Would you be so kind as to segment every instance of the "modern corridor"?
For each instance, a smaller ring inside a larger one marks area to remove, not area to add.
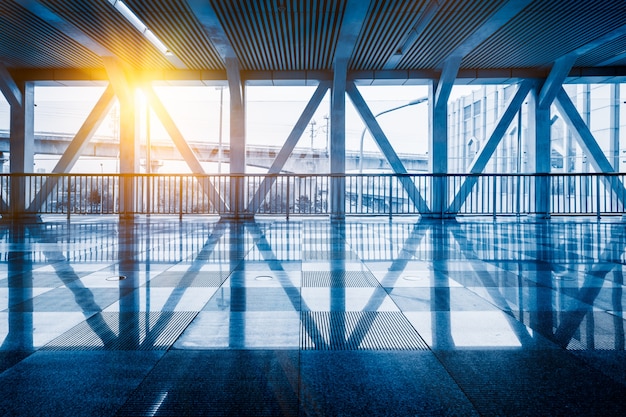
[[[624,265],[626,261],[626,224],[619,219],[555,218],[546,221],[518,218],[430,221],[413,218],[349,218],[344,222],[332,222],[325,218],[285,219],[262,218],[248,222],[228,222],[209,217],[155,217],[121,221],[114,216],[74,217],[71,221],[50,217],[37,224],[0,224],[0,385],[0,416],[165,416],[202,415],[325,416],[542,415],[559,416],[626,415],[626,383]]]

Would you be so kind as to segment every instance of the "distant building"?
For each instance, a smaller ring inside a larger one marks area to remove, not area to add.
[[[477,154],[481,151],[499,118],[506,108],[507,103],[516,91],[516,85],[486,85],[471,94],[460,98],[449,105],[448,117],[449,157],[449,173],[466,173]],[[610,162],[616,170],[621,172],[626,169],[626,106],[619,97],[626,97],[626,92],[623,84],[571,84],[564,87]],[[488,173],[508,173],[529,172],[528,165],[529,155],[534,155],[534,150],[528,150],[528,101],[522,107],[522,115],[514,118],[484,171]],[[552,115],[551,148],[551,172],[594,172],[587,160],[572,131],[553,107]]]

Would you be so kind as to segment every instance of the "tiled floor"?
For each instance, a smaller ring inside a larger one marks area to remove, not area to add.
[[[76,217],[70,223],[54,218],[32,225],[0,224],[0,415],[91,416],[275,415],[350,416],[478,415],[493,416],[626,416],[626,369],[623,272],[626,259],[626,224],[617,219],[596,219],[420,221],[416,219],[349,219],[342,223],[323,219],[291,220],[259,219],[255,222],[234,223],[210,218],[142,218],[119,223],[115,217]]]

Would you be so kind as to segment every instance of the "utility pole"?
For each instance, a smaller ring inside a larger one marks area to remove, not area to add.
[[[310,125],[311,125],[311,129],[310,136],[311,143],[310,148],[311,146],[311,152],[314,148],[314,144],[313,144],[315,133],[315,128],[316,122],[315,120],[311,120]]]

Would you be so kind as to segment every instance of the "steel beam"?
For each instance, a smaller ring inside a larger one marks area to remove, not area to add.
[[[558,93],[563,83],[573,67],[574,64],[579,57],[607,43],[626,35],[626,25],[623,25],[610,32],[585,44],[580,46],[574,50],[556,60],[542,88],[538,103],[539,108],[549,107]]]
[[[196,17],[214,46],[224,61],[228,58],[237,58],[235,52],[217,15],[210,2],[203,0],[187,0],[188,5]]]
[[[52,173],[68,173],[79,158],[86,145],[96,132],[110,111],[115,101],[115,96],[113,87],[109,85],[102,94],[100,98],[76,134],[74,138],[65,151],[52,171]]]
[[[449,57],[464,57],[492,35],[518,14],[526,7],[534,1],[532,0],[508,0],[479,27],[459,45],[450,53]]]
[[[470,52],[491,36],[532,2],[532,0],[510,0],[505,3],[478,28],[453,50],[449,54],[442,64],[442,72],[432,97],[431,121],[432,125],[430,149],[431,165],[433,173],[432,197],[431,212],[443,215],[448,206],[448,198],[447,181],[441,174],[448,174],[448,140],[447,117],[447,103],[463,58]]]
[[[95,40],[72,23],[36,0],[14,0],[23,7],[76,42],[96,55],[103,57],[113,57],[116,55],[106,47]],[[182,69],[187,68],[184,64],[178,57],[171,53],[163,55],[175,68]]]
[[[340,61],[344,60],[349,61],[352,56],[356,42],[361,31],[370,6],[371,0],[347,0],[342,20],[338,39],[335,51],[334,61]]]
[[[555,105],[560,113],[571,127],[582,149],[590,158],[591,164],[598,173],[614,173],[616,171],[604,153],[591,132],[589,128],[582,118],[566,92],[562,87],[556,95]],[[605,182],[613,191],[623,207],[626,199],[626,190],[622,181],[617,177],[606,177]]]
[[[129,105],[129,104],[134,103],[134,94],[132,90],[132,85],[134,81],[130,78],[129,73],[123,66],[124,64],[115,58],[107,57],[102,58],[109,81],[119,101],[121,106]]]
[[[244,86],[242,82],[239,60],[233,47],[213,7],[209,2],[202,0],[188,0],[188,5],[202,26],[205,32],[220,55],[225,65],[230,97],[230,146],[231,150],[229,164],[231,174],[238,175],[246,174],[246,151]],[[245,211],[244,202],[244,188],[240,182],[244,178],[242,176],[231,179],[230,206],[236,216]]]
[[[440,110],[444,107],[447,112],[447,103],[451,92],[461,63],[462,57],[460,56],[454,56],[447,59],[444,64],[440,78],[437,83],[437,87],[435,91],[434,102],[432,102],[434,108]],[[447,120],[447,113],[446,118]]]
[[[379,149],[387,159],[395,174],[407,174],[407,171],[379,124],[374,115],[369,108],[354,83],[350,82],[347,86],[347,92],[362,119],[371,133]],[[407,193],[408,196],[417,208],[420,213],[429,213],[430,211],[426,202],[412,180],[409,176],[401,175],[399,179]]]
[[[86,34],[72,23],[67,20],[36,0],[13,0],[38,17],[93,53],[101,57],[114,57],[115,55],[107,48]]]
[[[441,6],[439,0],[428,1],[424,9],[414,17],[410,30],[403,38],[395,49],[394,53],[387,61],[384,66],[385,70],[395,69],[405,55],[411,48],[416,41],[423,30],[431,21]]]
[[[538,100],[538,108],[549,108],[571,69],[577,58],[575,54],[570,54],[558,59],[554,64],[550,72],[541,89]]]
[[[14,80],[40,82],[49,85],[56,83],[60,85],[90,85],[107,82],[109,79],[104,69],[53,69],[13,68]],[[355,81],[359,85],[425,85],[439,78],[441,71],[430,69],[418,70],[349,70],[347,79]],[[503,84],[519,82],[528,78],[546,78],[549,74],[549,68],[500,68],[470,69],[460,68],[455,79],[463,80],[463,84]],[[332,80],[332,71],[291,71],[287,70],[265,71],[251,71],[245,70],[240,72],[242,79],[249,85],[315,85],[324,80]],[[200,86],[225,85],[227,78],[225,70],[173,70],[142,70],[137,73],[138,78],[145,80],[166,81],[174,85],[179,82],[185,85],[195,84]],[[626,66],[610,66],[608,67],[573,67],[567,76],[566,82],[578,82],[581,78],[584,82],[611,83],[620,83],[626,79]]]
[[[6,68],[1,62],[0,65],[0,90],[11,107],[12,106],[21,107],[22,103],[22,94],[18,86],[11,75]]]
[[[318,86],[279,152],[268,171],[269,176],[264,177],[248,206],[248,212],[252,213],[256,213],[261,203],[277,179],[270,174],[279,174],[305,130],[308,124],[321,102],[330,87],[330,82],[321,82]]]
[[[521,109],[524,100],[533,86],[534,82],[530,80],[525,80],[519,87],[516,93],[501,116],[489,138],[479,154],[472,163],[469,170],[469,174],[461,185],[447,211],[455,213],[459,210],[466,200],[477,181],[477,177],[470,174],[478,174],[483,172],[486,166],[506,132],[514,117]]]
[[[212,183],[206,176],[206,174],[201,164],[173,120],[165,107],[151,86],[143,86],[143,90],[147,98],[150,105],[166,130],[183,158],[191,169],[193,173],[197,175],[197,179],[202,185],[202,189],[211,202],[218,210],[218,212],[223,213],[227,211],[228,207]]]
[[[103,121],[109,113],[115,101],[115,95],[112,87],[110,85],[104,92],[71,142],[57,163],[52,171],[53,174],[68,173],[80,157],[87,144],[98,129]],[[44,181],[40,189],[34,197],[29,207],[29,212],[38,212],[58,183],[60,178],[56,176],[51,176]]]

